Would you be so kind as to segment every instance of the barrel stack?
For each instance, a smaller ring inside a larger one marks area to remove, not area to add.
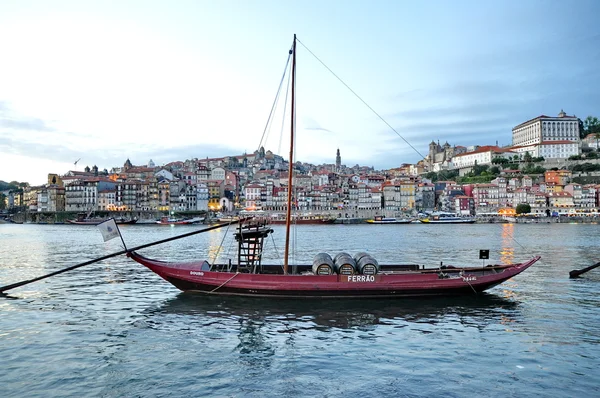
[[[346,252],[340,252],[333,258],[327,253],[320,253],[315,256],[313,260],[312,270],[315,275],[333,275],[331,274],[348,275],[360,274],[369,275],[375,275],[379,272],[380,267],[376,259],[367,253],[361,252],[353,256]]]

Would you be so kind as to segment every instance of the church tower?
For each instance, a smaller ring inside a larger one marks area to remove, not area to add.
[[[336,160],[336,171],[339,172],[341,171],[341,157],[339,148],[337,149]]]

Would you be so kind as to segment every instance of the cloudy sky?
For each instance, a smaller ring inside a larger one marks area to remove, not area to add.
[[[45,183],[47,173],[61,173],[95,165],[102,169],[122,165],[128,157],[135,164],[145,164],[151,159],[159,165],[170,161],[240,154],[257,150],[282,75],[294,32],[301,42],[298,49],[297,159],[318,164],[333,163],[339,147],[344,165],[362,164],[381,169],[419,160],[432,140],[458,145],[511,144],[511,127],[541,114],[556,115],[562,109],[583,119],[588,115],[600,116],[600,0],[550,1],[351,1],[226,1],[124,1],[115,2],[2,0],[0,10],[0,180]],[[273,123],[264,147],[287,157],[288,138],[281,134],[281,123]],[[386,121],[393,130],[349,91],[306,50],[310,50]]]

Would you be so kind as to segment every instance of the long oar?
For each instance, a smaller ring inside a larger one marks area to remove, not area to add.
[[[589,271],[600,266],[600,262],[598,262],[598,263],[580,270],[574,270],[569,273],[570,278],[575,278],[580,276],[580,275]]]
[[[41,276],[32,279],[19,282],[6,286],[0,287],[0,294],[2,294],[6,291],[59,274],[73,270],[87,265],[124,254],[130,251],[138,250],[155,245],[186,237],[231,225],[244,221],[244,219],[236,220],[227,223],[219,224],[199,230],[149,243],[125,250],[120,251],[78,264]]]

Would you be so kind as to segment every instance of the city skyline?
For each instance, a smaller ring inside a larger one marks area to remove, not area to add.
[[[238,2],[183,1],[174,4],[133,1],[107,5],[75,1],[3,3],[0,7],[0,34],[6,38],[0,45],[4,60],[0,65],[0,181],[27,181],[34,185],[44,183],[48,173],[65,174],[79,158],[78,168],[118,166],[128,158],[135,164],[146,164],[151,158],[158,165],[177,160],[253,153],[258,147],[294,32],[299,38],[297,160],[315,164],[334,163],[336,149],[341,148],[343,163],[386,169],[420,160],[431,140],[460,145],[510,144],[512,127],[542,114],[554,116],[562,109],[583,119],[588,115],[600,116],[600,69],[600,29],[594,20],[600,8],[596,2],[579,0],[565,7],[563,2],[551,1],[504,2],[500,5],[465,1],[412,4],[405,2],[303,2],[299,6],[272,1]],[[349,92],[305,50],[310,49],[416,149],[418,154]],[[280,138],[279,127],[274,127],[263,147],[285,156],[287,133]]]

